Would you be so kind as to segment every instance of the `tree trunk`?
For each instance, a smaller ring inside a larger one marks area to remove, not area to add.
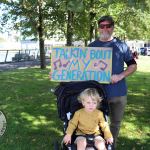
[[[92,40],[95,36],[95,31],[94,33],[95,27],[95,20],[94,19],[96,15],[95,7],[95,3],[94,0],[90,0],[90,11],[89,15],[90,21],[89,19],[90,24],[89,31],[89,39],[91,43]]]
[[[73,41],[73,33],[74,27],[73,27],[74,13],[72,11],[68,10],[68,14],[67,27],[67,43],[66,44],[67,46],[71,46]]]
[[[95,39],[99,38],[98,37],[98,35],[97,30],[98,30],[96,26],[95,28]]]
[[[90,32],[89,30],[90,34],[89,33],[90,37],[89,36],[90,39],[90,43],[92,41],[93,37],[93,32],[94,28],[92,24],[90,26]]]
[[[86,38],[84,41],[85,46],[87,46],[88,42],[88,40]]]
[[[45,69],[46,67],[45,55],[44,44],[44,36],[43,31],[44,33],[43,28],[43,21],[42,12],[41,8],[42,10],[41,5],[43,4],[39,5],[39,25],[38,29],[39,35],[39,42],[40,56],[41,65],[41,69]]]
[[[90,29],[89,34],[90,38],[89,36],[90,43],[95,36],[94,34],[95,24],[94,19],[96,15],[96,13],[90,12],[90,18],[89,16],[90,20]]]
[[[40,55],[41,67],[40,65],[41,69],[45,69],[46,67],[45,55],[44,44],[44,40],[41,36],[42,33],[39,33],[39,39],[40,37],[39,41]]]

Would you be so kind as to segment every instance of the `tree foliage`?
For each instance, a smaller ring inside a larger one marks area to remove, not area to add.
[[[2,26],[6,26],[11,20],[12,22],[11,26],[7,26],[20,31],[24,37],[32,36],[39,40],[41,59],[42,63],[41,68],[45,68],[44,55],[44,40],[55,34],[59,31],[64,34],[67,42],[66,45],[71,45],[74,40],[83,40],[87,45],[87,41],[91,41],[97,37],[97,20],[103,15],[112,15],[115,21],[115,35],[123,39],[125,38],[132,39],[149,39],[150,34],[148,31],[150,27],[150,5],[149,0],[75,0],[16,0],[2,0],[0,6],[3,10],[2,16],[0,21]]]
[[[2,6],[5,10],[3,16],[2,24],[4,25],[11,19],[13,22],[14,28],[21,31],[25,38],[32,35],[37,38],[38,36],[39,16],[39,12],[38,8],[40,1],[42,4],[42,13],[41,11],[43,21],[44,37],[47,38],[51,35],[55,34],[59,29],[67,39],[67,32],[67,28],[69,12],[73,14],[70,27],[74,38],[79,39],[91,40],[95,36],[94,34],[97,27],[97,20],[100,16],[108,14],[113,16],[116,22],[116,36],[122,36],[122,34],[132,39],[136,37],[141,38],[141,36],[137,36],[136,33],[139,35],[145,31],[146,33],[149,26],[149,13],[150,3],[146,0],[129,0],[125,1],[119,0],[75,0],[77,1],[71,0],[20,0],[18,1],[14,0],[8,1],[10,0],[4,0],[0,3],[6,4]],[[133,32],[135,30],[134,25],[136,24],[137,31],[133,33],[127,32],[129,31]]]
[[[46,36],[47,36],[46,27],[49,25],[47,18],[50,11],[50,7],[48,7],[51,1],[41,0],[21,0],[15,1],[17,0],[12,0],[10,1],[4,1],[3,5],[4,9],[3,18],[3,25],[8,22],[8,21],[11,17],[11,20],[15,29],[20,31],[24,36],[24,37],[33,36],[37,39],[39,39],[40,54],[41,62],[41,68],[43,69],[46,67],[45,60],[44,41]]]

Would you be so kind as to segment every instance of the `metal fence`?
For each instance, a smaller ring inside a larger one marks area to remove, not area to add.
[[[39,49],[27,49],[25,50],[0,50],[0,63],[16,62],[24,61],[28,61],[32,60],[39,59],[40,55],[40,53]],[[49,57],[50,56],[50,52],[46,49],[45,51],[46,55],[46,57]]]

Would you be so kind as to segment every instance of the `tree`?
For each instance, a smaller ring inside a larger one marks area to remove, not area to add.
[[[77,1],[71,0],[57,0],[55,4],[55,10],[53,7],[52,12],[54,16],[55,13],[55,22],[56,24],[56,20],[59,25],[57,29],[61,30],[64,34],[66,38],[66,44],[67,46],[71,46],[73,41],[73,37],[75,34],[74,30],[75,28],[75,19],[76,15],[78,12],[82,12],[83,10],[83,1],[81,0],[75,0]]]
[[[82,13],[78,13],[75,17],[75,23],[74,27],[75,31],[75,35],[76,39],[84,39],[86,44],[90,40],[97,38],[97,20],[98,20],[100,16],[107,15],[112,15],[115,21],[115,36],[119,37],[124,40],[127,38],[130,39],[144,39],[148,36],[149,32],[147,32],[149,27],[149,13],[150,15],[149,11],[150,5],[147,0],[135,0],[129,1],[115,0],[85,0],[84,3],[84,10]]]
[[[147,34],[148,34],[147,30],[149,25],[149,19],[148,19],[150,16],[148,12],[150,7],[148,1],[149,0],[130,0],[128,1],[116,0],[114,4],[111,4],[108,8],[108,12],[114,17],[116,22],[115,23],[116,28],[115,30],[116,36],[120,37],[121,39],[125,40],[126,38],[131,40],[134,39],[143,39],[143,41],[146,37],[143,33],[147,32]]]
[[[23,37],[33,36],[38,39],[39,39],[40,55],[41,65],[41,69],[42,69],[46,68],[45,59],[44,41],[46,36],[45,27],[47,18],[45,17],[49,15],[48,14],[50,10],[51,9],[46,6],[50,4],[45,0],[22,0],[16,1],[14,0],[8,1],[7,0],[3,2],[4,13],[5,12],[7,12],[3,14],[3,24],[8,22],[10,18],[13,23],[13,28],[20,31],[25,36]]]
[[[150,7],[149,0],[130,0],[126,1],[118,0],[75,0],[77,1],[71,0],[17,0],[19,1],[13,0],[4,0],[2,1],[5,14],[3,14],[2,24],[4,25],[10,18],[13,22],[13,27],[18,30],[20,30],[24,37],[32,36],[39,39],[40,51],[41,64],[41,68],[45,68],[45,61],[44,40],[50,36],[57,33],[60,30],[63,34],[67,41],[66,46],[72,45],[73,40],[77,40],[81,39],[84,40],[87,46],[87,41],[91,41],[97,37],[97,21],[100,16],[105,15],[112,15],[116,22],[115,24],[116,28],[115,31],[116,35],[124,39],[126,36],[130,39],[139,38],[137,39],[144,38],[148,38],[150,33],[148,32],[150,21],[150,16],[149,9]]]

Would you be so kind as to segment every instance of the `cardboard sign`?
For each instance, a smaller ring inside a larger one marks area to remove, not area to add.
[[[51,63],[51,80],[56,81],[64,81],[62,82],[69,81],[80,81],[91,80],[95,80],[101,83],[109,83],[111,78],[112,62],[112,48],[110,47],[54,47],[52,48]]]

